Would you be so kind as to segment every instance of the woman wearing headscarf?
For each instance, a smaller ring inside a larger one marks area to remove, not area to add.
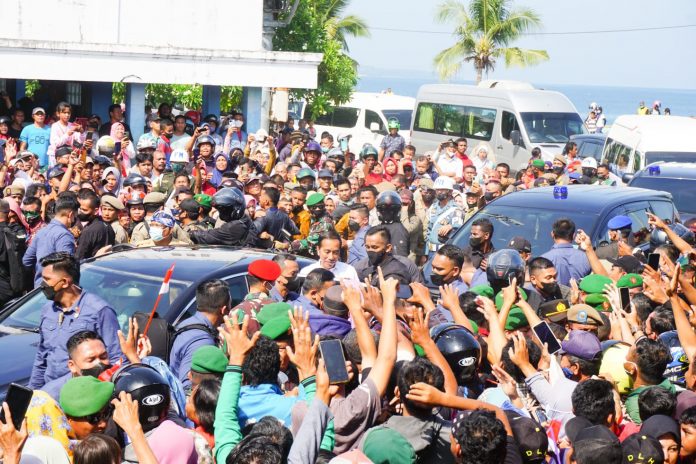
[[[383,162],[383,179],[387,181],[391,181],[394,176],[399,173],[399,166],[398,161],[391,157],[386,157]]]
[[[474,155],[472,160],[473,164],[476,168],[477,175],[476,178],[477,182],[485,182],[487,179],[487,172],[494,169],[495,163],[494,155],[490,146],[486,143],[481,142],[476,146],[473,152]]]
[[[209,184],[216,189],[219,185],[222,180],[224,172],[228,171],[230,168],[230,163],[228,158],[222,151],[215,156],[215,162],[214,167],[211,178],[205,183],[203,188],[204,193],[211,195],[215,193],[214,190],[212,194],[205,191],[205,184]]]
[[[29,438],[45,436],[54,439],[60,443],[69,456],[72,456],[72,451],[77,444],[77,440],[69,438],[70,426],[65,415],[56,401],[47,393],[40,390],[34,390],[30,404],[26,414],[27,428]]]
[[[133,146],[125,135],[125,128],[123,124],[119,122],[112,124],[110,132],[110,135],[116,143],[121,143],[121,149],[120,153],[113,153],[116,158],[119,154],[121,157],[123,167],[127,170],[131,168],[131,160],[135,160],[135,152]]]
[[[121,175],[118,169],[114,167],[108,167],[103,171],[101,180],[102,186],[102,194],[110,194],[114,196],[118,197],[121,190]]]

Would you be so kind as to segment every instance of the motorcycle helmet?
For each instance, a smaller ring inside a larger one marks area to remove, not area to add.
[[[213,137],[209,135],[202,135],[197,138],[196,143],[196,147],[198,147],[203,144],[210,144],[212,148],[211,149],[213,153],[215,151],[216,143]]]
[[[394,118],[390,118],[388,121],[388,129],[395,129],[400,130],[400,123],[398,119]]]
[[[144,205],[144,199],[146,195],[143,191],[134,191],[126,196],[126,201],[125,205],[128,207],[138,205]]]
[[[694,233],[689,229],[683,225],[678,223],[674,223],[667,226],[681,238],[691,245],[694,245]],[[651,249],[654,249],[661,245],[671,243],[666,233],[662,230],[656,228],[652,232],[650,238],[650,243]]]
[[[212,196],[212,206],[219,210],[221,214],[225,213],[224,215],[229,217],[229,220],[238,220],[244,216],[246,209],[246,202],[243,195],[239,189],[227,187],[219,190]]]
[[[136,147],[138,152],[148,149],[156,150],[157,146],[157,144],[156,140],[148,137],[142,137],[138,142]]]
[[[376,207],[379,219],[384,224],[390,224],[396,222],[400,222],[400,218],[402,201],[399,195],[394,191],[386,191],[379,194],[376,200]]]
[[[187,151],[182,149],[176,149],[174,150],[173,150],[170,156],[170,163],[188,163],[189,161],[189,155]]]
[[[375,158],[375,161],[378,157],[378,152],[377,150],[373,145],[369,144],[365,144],[362,149],[360,153],[360,159],[363,160],[368,157],[370,156]]]
[[[123,187],[130,187],[145,186],[147,185],[147,181],[143,175],[137,174],[131,174],[123,180]]]
[[[466,384],[475,378],[482,353],[481,346],[472,333],[463,326],[451,323],[445,323],[434,326],[430,331],[431,337],[444,357],[454,372],[457,382],[460,386]]]
[[[311,140],[313,141],[309,141],[304,149],[305,152],[308,152],[313,151],[318,153],[322,153],[322,151],[321,147],[318,142]]]
[[[525,277],[525,265],[524,261],[516,250],[508,249],[502,249],[489,255],[487,259],[487,278],[489,283],[494,290],[494,293],[498,293],[501,289],[509,285],[509,279],[516,277],[518,285],[523,285]]]
[[[115,149],[115,142],[113,138],[109,136],[102,136],[97,142],[96,147],[99,154],[103,156],[113,157]]]
[[[162,423],[166,418],[170,403],[170,391],[169,386],[157,370],[150,366],[142,364],[130,364],[118,370],[112,380],[115,386],[114,393],[117,397],[122,392],[129,393],[138,403],[139,420],[144,432],[154,429]]]

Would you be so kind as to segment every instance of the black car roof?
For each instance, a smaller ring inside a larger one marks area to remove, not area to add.
[[[670,162],[657,162],[650,165],[635,173],[634,178],[643,177],[649,177],[677,179],[696,179],[696,163]],[[650,174],[649,168],[659,166],[659,174],[657,173]]]

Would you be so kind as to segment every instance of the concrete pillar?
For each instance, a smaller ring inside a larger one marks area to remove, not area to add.
[[[144,112],[145,106],[145,83],[126,83],[126,122],[131,128],[133,140],[137,141],[140,136],[143,132],[145,123],[145,116]]]
[[[202,118],[209,114],[220,115],[221,87],[219,86],[203,85],[202,102]]]
[[[112,102],[112,83],[108,82],[91,82],[86,85],[90,85],[91,95],[91,104],[88,110],[89,114],[95,114],[100,116],[102,123],[108,122],[109,118],[108,109]]]
[[[262,101],[262,88],[258,87],[244,87],[242,97],[242,111],[244,115],[246,123],[246,133],[255,133],[258,129],[262,127],[263,116]],[[266,114],[266,120],[268,117],[266,112]]]

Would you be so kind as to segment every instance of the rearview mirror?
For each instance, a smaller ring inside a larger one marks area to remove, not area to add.
[[[511,143],[516,146],[520,146],[521,144],[521,135],[519,130],[511,130],[510,135]]]
[[[372,122],[370,125],[370,131],[373,132],[377,132],[380,130],[379,123],[375,122]]]
[[[627,184],[633,179],[634,175],[635,174],[629,173],[622,175],[622,182],[625,184]]]

